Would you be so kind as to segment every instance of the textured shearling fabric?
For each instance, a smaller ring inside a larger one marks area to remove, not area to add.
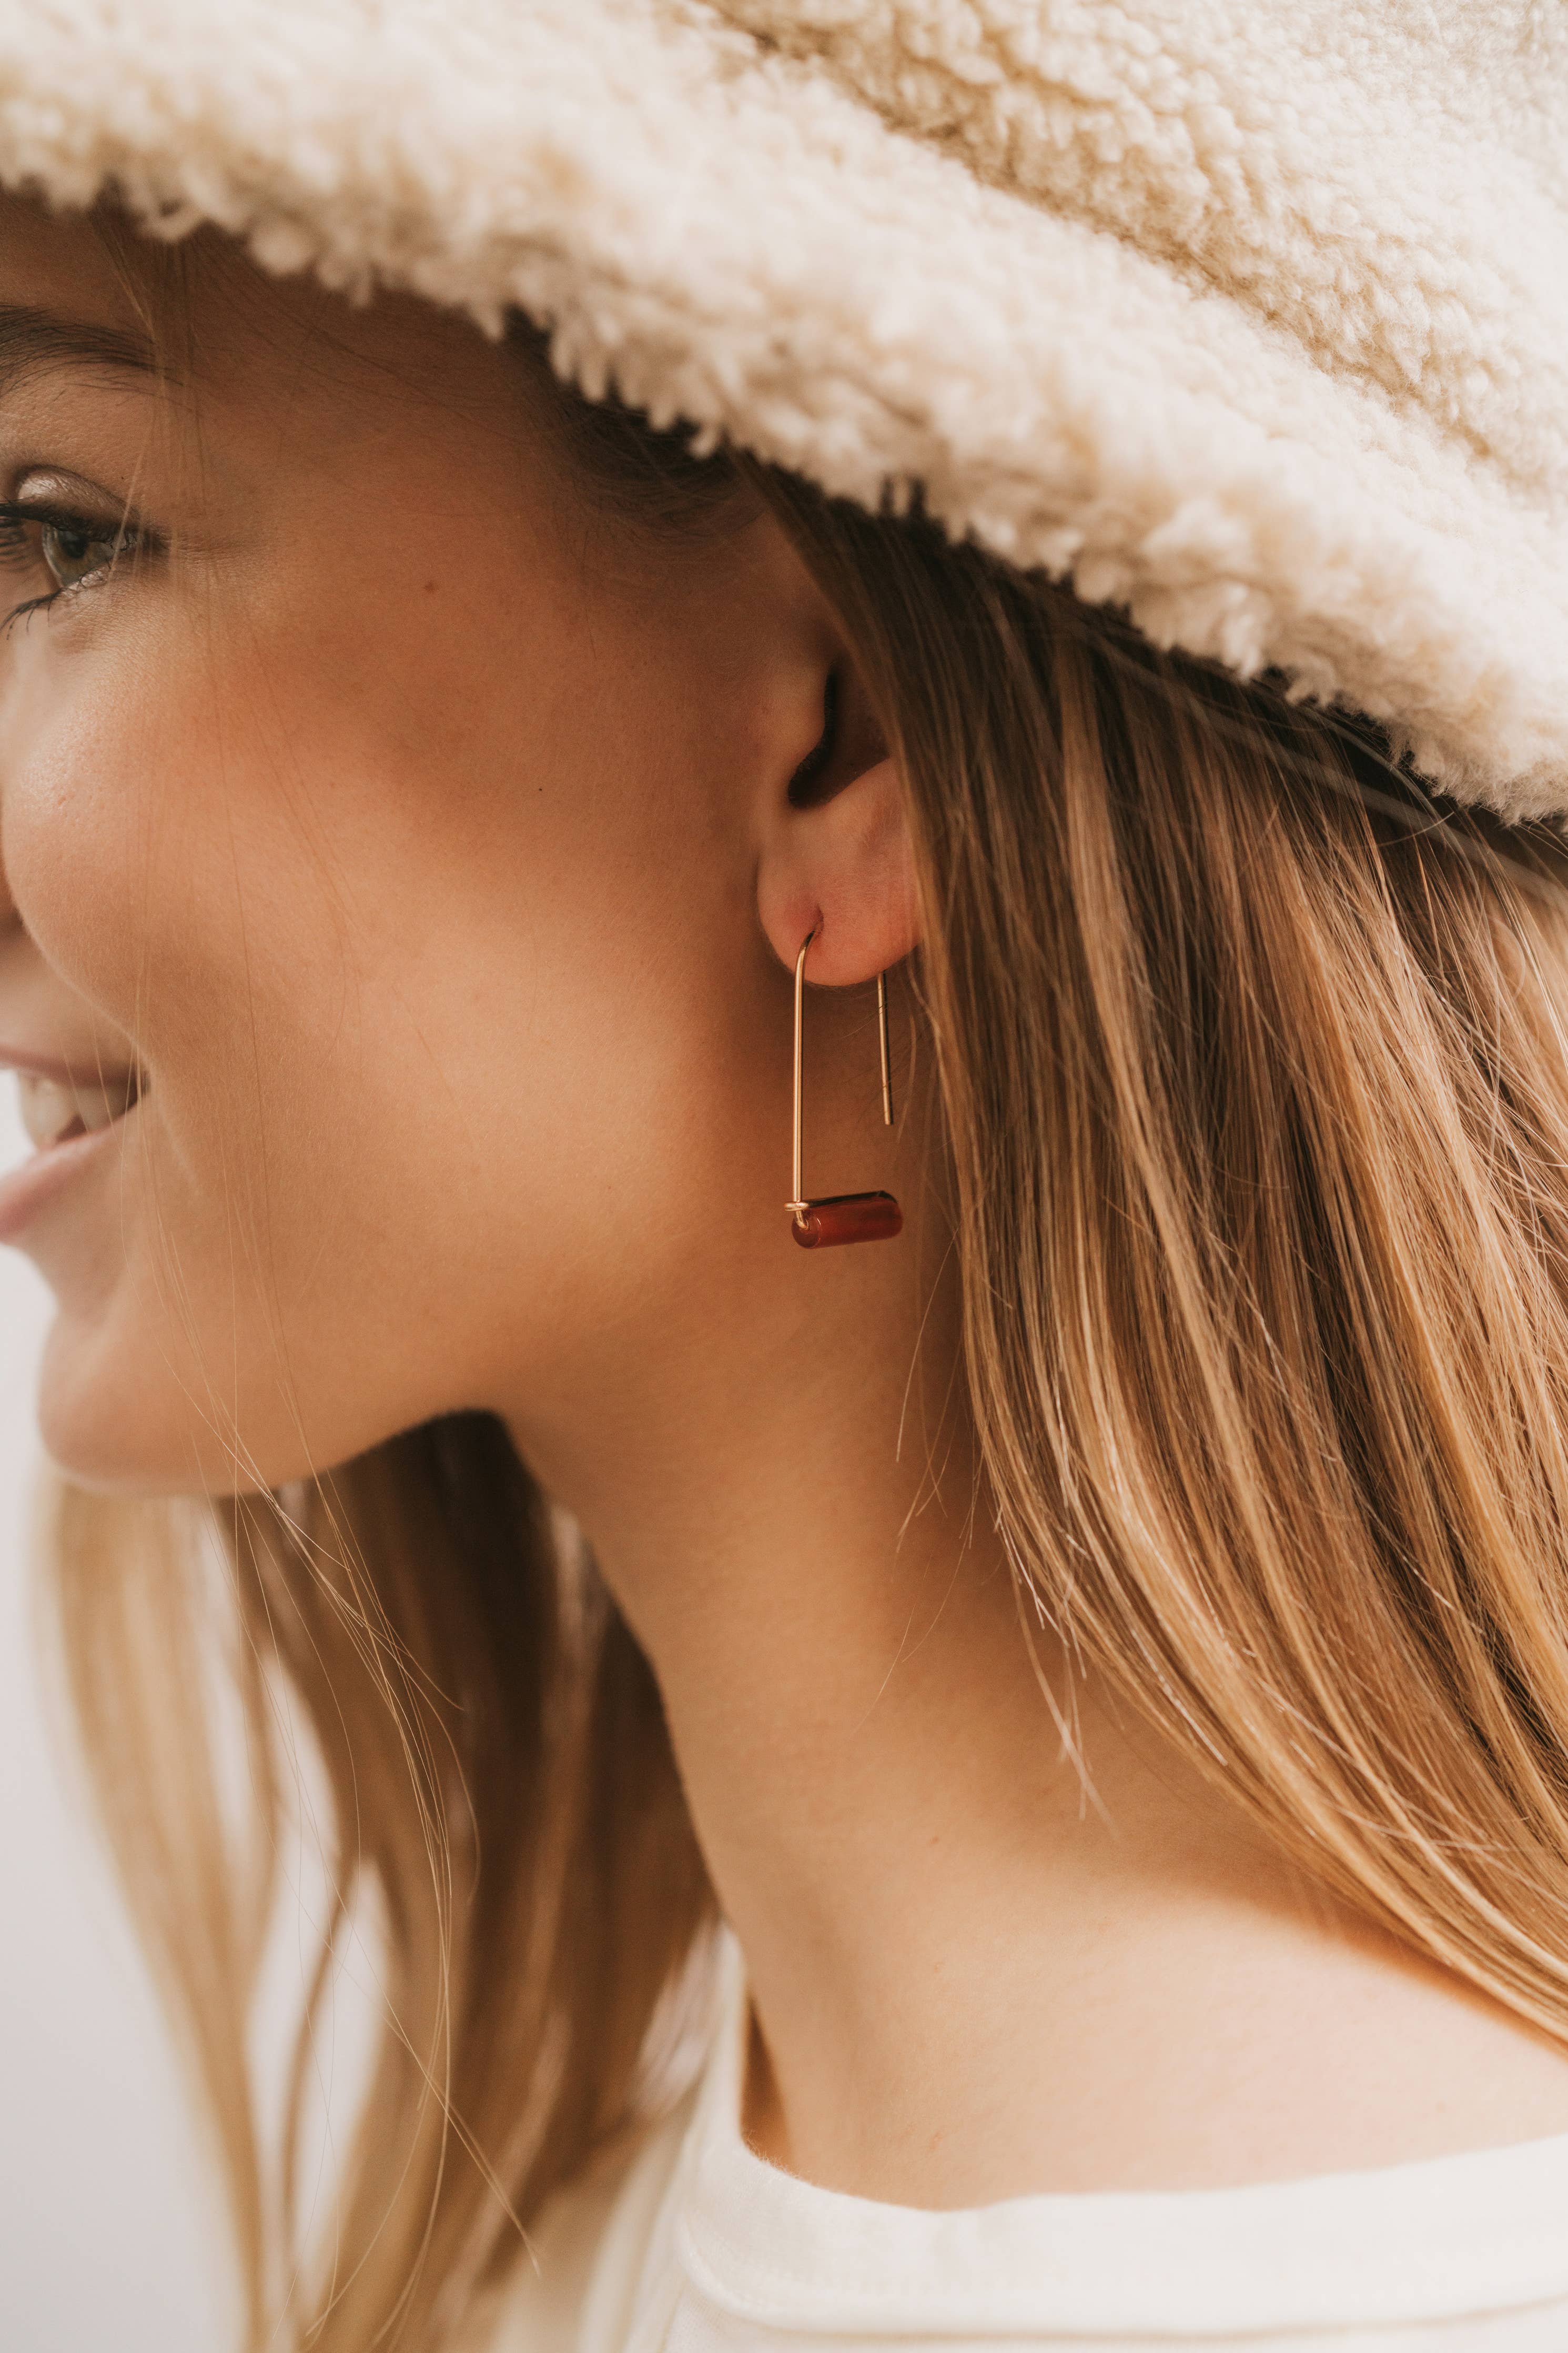
[[[679,416],[867,504],[915,480],[949,529],[1126,607],[1152,638],[1368,712],[1447,791],[1518,817],[1568,811],[1568,6],[1563,0],[0,0],[0,179],[79,206],[109,186],[166,235],[208,220],[240,234],[272,269],[314,269],[332,285],[406,287],[494,326],[516,304],[552,328],[557,364],[593,394],[611,384],[661,421]]]

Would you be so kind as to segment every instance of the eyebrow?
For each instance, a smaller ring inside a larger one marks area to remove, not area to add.
[[[144,338],[125,331],[69,319],[37,308],[0,305],[0,397],[32,375],[66,370],[150,376],[159,374],[157,353]]]

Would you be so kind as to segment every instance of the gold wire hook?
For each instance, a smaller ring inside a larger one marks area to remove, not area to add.
[[[793,1194],[786,1207],[791,1215],[793,1238],[805,1249],[893,1237],[902,1229],[901,1211],[894,1197],[884,1191],[825,1198],[812,1202],[805,1198],[803,1181],[803,1067],[804,977],[807,954],[821,926],[815,924],[802,944],[795,965],[794,1041]],[[883,1124],[893,1124],[889,1031],[885,971],[878,975],[878,1006]]]

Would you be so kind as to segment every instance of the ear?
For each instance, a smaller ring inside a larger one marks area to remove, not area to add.
[[[919,944],[921,927],[904,787],[858,681],[842,659],[825,672],[820,740],[792,775],[780,779],[764,819],[758,878],[758,913],[780,962],[793,970],[803,942],[816,929],[808,973],[812,982],[843,987],[861,983],[901,962]]]

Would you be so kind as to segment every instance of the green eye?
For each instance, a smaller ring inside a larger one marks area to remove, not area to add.
[[[46,565],[59,588],[73,586],[108,566],[121,543],[120,533],[94,530],[83,524],[62,522],[43,523],[37,547]]]

